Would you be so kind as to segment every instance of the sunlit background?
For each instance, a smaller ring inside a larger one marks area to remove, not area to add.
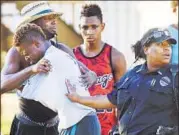
[[[170,1],[100,1],[94,2],[91,3],[96,3],[100,5],[103,13],[104,21],[106,25],[105,29],[102,35],[102,39],[113,46],[124,54],[126,58],[127,62],[127,68],[131,67],[134,60],[134,55],[131,50],[131,45],[141,38],[145,31],[153,27],[166,27],[170,24],[174,23],[174,15],[172,14],[172,10],[170,6]],[[82,43],[82,39],[79,32],[78,26],[79,22],[80,8],[82,4],[91,2],[81,1],[50,1],[50,6],[56,10],[64,13],[59,22],[58,40],[66,44],[71,47],[74,47]],[[7,50],[11,47],[13,34],[20,20],[19,10],[24,1],[17,1],[15,2],[3,2],[1,5],[1,68],[3,65]],[[10,104],[10,100],[16,100],[16,98],[9,97],[9,95],[3,95],[1,104],[2,106],[2,110],[1,114],[2,118],[2,123],[1,128],[3,133],[8,135],[9,131],[9,126],[14,114],[15,110],[17,106],[17,102],[12,101],[10,107],[4,107]]]

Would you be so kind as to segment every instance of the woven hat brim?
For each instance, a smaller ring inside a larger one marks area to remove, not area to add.
[[[63,13],[57,12],[49,12],[51,13],[46,13],[39,15],[32,16],[28,18],[24,18],[26,19],[22,20],[23,21],[19,23],[21,24],[18,25],[18,27],[26,23],[30,23],[35,20],[45,16],[52,15],[56,15],[57,17],[63,15]]]

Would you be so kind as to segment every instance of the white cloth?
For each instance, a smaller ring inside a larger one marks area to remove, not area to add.
[[[80,71],[77,63],[76,60],[66,53],[58,49],[53,46],[52,46],[47,49],[47,50],[44,57],[45,58],[49,60],[52,66],[52,71],[47,74],[41,73],[31,77],[30,78],[24,88],[20,95],[21,96],[28,99],[32,99],[41,103],[45,106],[49,108],[58,113],[59,119],[60,119],[59,126],[60,129],[65,129],[74,125],[78,122],[89,113],[96,110],[89,107],[76,103],[70,101],[65,95],[68,92],[65,83],[65,79],[69,79],[72,84],[76,86],[77,93],[82,96],[90,96],[89,92],[83,87],[80,85],[79,81]]]

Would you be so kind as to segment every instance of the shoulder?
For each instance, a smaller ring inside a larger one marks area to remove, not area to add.
[[[143,65],[139,65],[135,67],[131,69],[130,69],[127,71],[126,72],[120,79],[121,80],[118,80],[115,84],[115,86],[118,86],[122,84],[124,80],[125,82],[126,78],[129,79],[133,78],[136,74],[137,76],[137,72],[141,67]]]
[[[82,45],[77,45],[77,46],[73,48],[73,52],[76,53],[78,52],[81,46]]]
[[[111,47],[111,49],[112,57],[117,59],[124,58],[124,54],[116,49],[117,48]]]
[[[68,46],[66,44],[59,42],[58,41],[57,45],[62,46]]]
[[[142,67],[142,63],[141,65],[138,65],[133,68],[128,70],[127,73],[130,77],[131,76],[136,75],[141,68]]]
[[[124,54],[116,49],[116,48],[111,45],[110,45],[107,43],[105,43],[105,47],[112,49],[111,50],[111,52],[112,60],[116,61],[115,60],[125,59]]]
[[[119,51],[114,47],[111,45],[107,43],[105,43],[105,47],[110,49],[111,51],[111,55],[112,59],[111,57],[112,61],[120,60],[118,61],[122,60],[125,60],[125,57],[123,53]]]
[[[67,47],[67,45],[61,42],[55,42],[54,40],[50,40],[51,44],[57,48],[60,49],[64,47]]]
[[[128,71],[135,73],[136,74],[139,69],[142,69],[140,68],[144,65],[143,64],[139,64],[141,65],[138,65],[134,67],[130,70]]]
[[[2,68],[2,71],[1,71],[3,74],[14,73],[18,71],[19,71],[21,62],[21,56],[15,47],[13,47],[9,49],[6,56],[5,62]]]
[[[15,47],[11,47],[8,51],[6,57],[6,58],[16,60],[20,60],[21,55],[20,54]]]
[[[116,49],[117,48],[111,47],[111,55],[112,59],[111,57],[113,67],[118,66],[120,67],[118,68],[125,66],[126,66],[126,60],[124,54]]]

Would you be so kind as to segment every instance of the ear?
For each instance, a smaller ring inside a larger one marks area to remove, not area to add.
[[[101,26],[102,31],[103,31],[105,27],[105,23],[102,23]]]

